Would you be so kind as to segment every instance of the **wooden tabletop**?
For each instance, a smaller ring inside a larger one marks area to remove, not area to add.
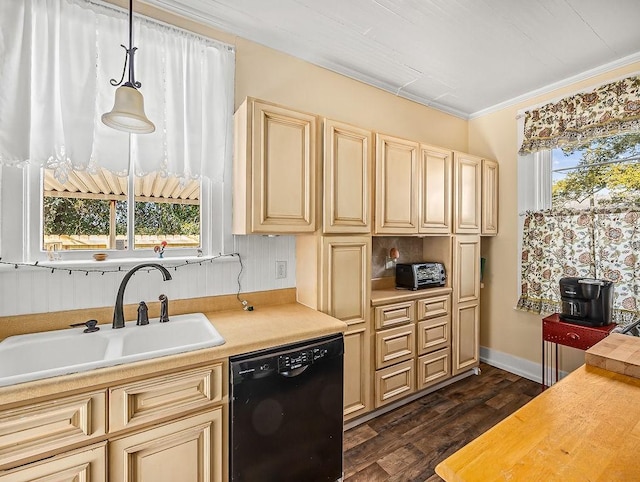
[[[591,366],[583,365],[498,424],[436,466],[436,473],[446,481],[591,481],[640,481],[640,461],[637,454],[640,444],[640,379]]]

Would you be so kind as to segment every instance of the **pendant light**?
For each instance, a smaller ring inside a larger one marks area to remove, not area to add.
[[[129,0],[129,49],[122,45],[126,52],[124,66],[122,76],[119,82],[114,79],[109,80],[112,86],[119,86],[116,90],[114,106],[111,111],[102,115],[101,119],[104,124],[115,129],[127,132],[139,134],[151,133],[155,131],[155,126],[146,116],[144,110],[144,100],[142,95],[137,89],[141,87],[141,83],[135,80],[134,71],[134,55],[137,48],[132,46],[133,34],[133,0]],[[129,80],[123,84],[128,65]]]

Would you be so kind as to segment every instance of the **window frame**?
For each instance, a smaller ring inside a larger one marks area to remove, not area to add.
[[[128,249],[124,250],[72,250],[58,251],[60,260],[50,260],[42,245],[43,233],[43,184],[42,180],[43,170],[40,166],[26,165],[22,170],[22,203],[10,203],[5,199],[6,204],[12,204],[8,206],[9,217],[22,220],[22,246],[18,245],[19,237],[12,237],[16,244],[10,250],[23,262],[31,262],[61,264],[68,262],[75,263],[81,262],[93,263],[92,255],[98,252],[108,252],[108,260],[119,262],[126,260],[137,261],[160,259],[153,249],[133,249],[133,228],[131,223],[133,216],[133,209],[129,209]],[[201,181],[200,210],[200,236],[202,256],[209,257],[224,252],[226,233],[224,227],[224,212],[225,182],[217,183],[203,177]],[[172,248],[165,252],[163,259],[171,259],[198,258],[198,250],[191,248]],[[133,197],[133,177],[129,176],[129,195]],[[220,210],[212,208],[216,204],[220,206]],[[15,244],[10,240],[6,244]]]
[[[522,262],[523,228],[524,218],[527,211],[547,209],[551,207],[552,195],[551,191],[552,177],[552,155],[551,150],[545,150],[518,156],[517,174],[518,182],[518,237],[516,285],[520,287],[522,278]],[[520,295],[520,288],[517,289],[516,306]]]

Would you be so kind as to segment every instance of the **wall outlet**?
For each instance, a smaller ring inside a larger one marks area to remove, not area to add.
[[[278,279],[283,279],[287,277],[287,262],[285,261],[276,261],[276,274],[275,278]]]

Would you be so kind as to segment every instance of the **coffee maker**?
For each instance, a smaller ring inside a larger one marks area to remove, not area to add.
[[[612,312],[614,283],[610,281],[589,278],[566,277],[559,280],[560,287],[562,310],[560,314],[560,319],[567,322],[588,326],[604,326],[612,323]]]

